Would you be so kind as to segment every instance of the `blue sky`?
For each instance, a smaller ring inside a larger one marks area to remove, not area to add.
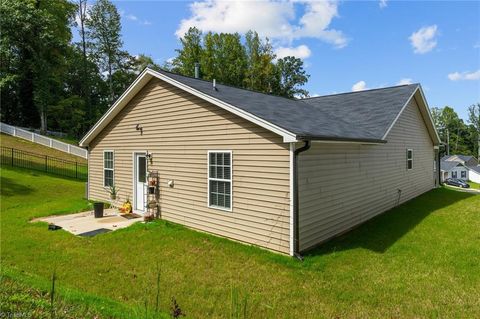
[[[132,54],[144,53],[151,56],[160,64],[175,55],[175,49],[179,47],[178,35],[190,25],[195,25],[205,31],[244,32],[249,29],[257,30],[261,35],[269,37],[280,54],[292,53],[304,59],[307,71],[311,76],[307,88],[311,94],[327,94],[393,85],[403,82],[421,82],[430,106],[452,106],[462,118],[467,119],[467,106],[480,101],[480,1],[344,1],[312,2],[304,1],[222,2],[211,0],[194,2],[178,1],[114,1],[122,16],[122,31],[125,48]]]

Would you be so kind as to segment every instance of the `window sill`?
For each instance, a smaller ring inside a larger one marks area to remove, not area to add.
[[[228,212],[232,212],[232,208],[227,208],[218,206],[208,205],[208,208],[210,208],[214,209]]]

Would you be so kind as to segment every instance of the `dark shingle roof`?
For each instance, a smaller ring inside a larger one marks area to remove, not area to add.
[[[324,96],[300,100],[289,99],[220,84],[216,84],[217,90],[214,90],[211,82],[183,76],[165,71],[158,71],[161,73],[196,90],[241,109],[297,135],[298,139],[360,140],[358,141],[382,141],[385,134],[403,107],[418,87],[418,84],[407,85],[355,92]]]
[[[454,161],[441,161],[440,166],[441,170],[444,171],[449,171],[458,165],[459,165],[459,163]]]
[[[475,165],[477,166],[468,166],[469,169],[473,170],[478,173],[480,174],[480,165]]]
[[[447,156],[443,156],[441,160],[444,161],[459,161],[467,162],[474,158],[473,156],[463,155],[445,155]]]

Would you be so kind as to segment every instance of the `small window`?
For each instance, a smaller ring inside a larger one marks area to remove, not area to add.
[[[104,151],[104,187],[109,187],[114,185],[114,152],[112,151]]]
[[[458,176],[456,171],[452,171],[454,172],[451,172],[452,178],[457,178],[457,176]]]
[[[467,172],[465,171],[461,171],[461,178],[466,178],[467,176]]]
[[[411,149],[407,149],[407,155],[406,153],[407,161],[407,169],[409,170],[413,169],[413,150]]]
[[[232,202],[232,157],[230,151],[222,151],[214,152],[212,151],[208,153],[208,197],[209,207],[231,210]]]

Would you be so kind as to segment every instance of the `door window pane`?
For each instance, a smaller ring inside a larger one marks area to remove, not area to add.
[[[143,156],[139,156],[138,159],[138,182],[145,183],[146,183],[146,158]]]

